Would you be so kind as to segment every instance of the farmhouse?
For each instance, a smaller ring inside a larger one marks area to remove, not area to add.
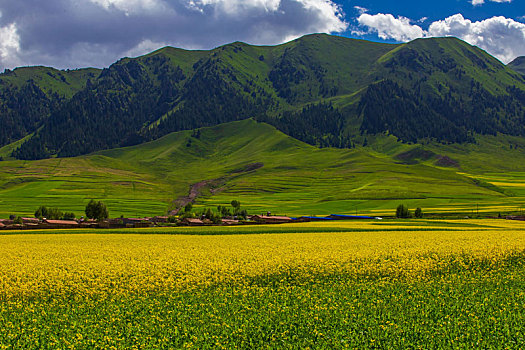
[[[77,221],[69,220],[44,220],[44,223],[48,225],[53,228],[75,228],[79,227],[79,223]]]
[[[251,217],[251,219],[259,223],[266,224],[274,224],[289,223],[293,221],[293,219],[289,217],[281,216],[277,216],[259,215],[255,215]]]
[[[5,228],[6,227],[1,221],[0,224],[0,229]]]
[[[157,216],[153,217],[151,221],[154,222],[163,223],[167,223],[169,219],[169,216]]]
[[[234,225],[239,224],[239,220],[227,219],[222,219],[221,221],[223,225]]]
[[[37,218],[32,218],[22,217],[21,219],[24,225],[25,224],[39,224],[40,222],[41,221]]]
[[[183,224],[193,226],[200,226],[204,225],[204,222],[202,220],[193,218],[184,218],[182,221]]]
[[[150,222],[150,218],[122,218],[121,220],[126,227],[141,228],[150,227],[152,226],[152,222]]]

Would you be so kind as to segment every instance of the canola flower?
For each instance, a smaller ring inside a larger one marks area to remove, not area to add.
[[[55,297],[73,295],[83,297],[153,293],[159,291],[201,288],[221,283],[242,284],[251,278],[279,275],[293,275],[308,280],[320,275],[342,275],[350,277],[376,276],[394,279],[420,280],[451,267],[467,270],[478,266],[480,261],[492,269],[497,268],[506,259],[525,251],[525,232],[523,223],[499,220],[465,221],[444,221],[433,226],[435,230],[417,231],[418,227],[429,228],[423,221],[420,227],[401,222],[395,224],[407,231],[376,231],[383,226],[375,222],[342,222],[295,224],[296,227],[326,228],[326,232],[278,234],[244,234],[214,236],[109,234],[89,234],[53,235],[27,234],[0,236],[0,299],[7,300],[15,298],[51,295]],[[336,232],[347,227],[375,228],[368,232]],[[248,226],[231,230],[251,230]],[[475,223],[480,226],[460,226]],[[453,230],[436,230],[436,228],[449,228]]]

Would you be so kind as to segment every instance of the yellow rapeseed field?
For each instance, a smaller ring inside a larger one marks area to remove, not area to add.
[[[479,259],[496,262],[511,255],[525,250],[525,222],[500,220],[443,221],[429,226],[428,222],[340,222],[296,224],[288,227],[295,228],[307,227],[326,228],[326,232],[274,234],[238,234],[214,236],[142,234],[24,234],[0,236],[0,298],[6,299],[44,295],[56,296],[73,294],[86,297],[111,294],[122,295],[153,292],[162,290],[199,288],[223,282],[242,284],[248,278],[291,273],[305,277],[323,274],[341,274],[357,276],[374,274],[403,279],[423,279],[432,271],[444,268],[455,261],[468,269],[469,261]],[[375,230],[359,232],[336,232],[347,227],[368,228]],[[232,233],[249,232],[250,227],[232,228]],[[415,231],[416,228],[430,228],[426,231]],[[385,230],[396,226],[400,231]]]

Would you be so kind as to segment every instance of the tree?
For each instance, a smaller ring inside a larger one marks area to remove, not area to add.
[[[219,205],[217,208],[217,209],[219,213],[223,218],[232,216],[232,214],[229,208],[225,206]]]
[[[240,201],[236,200],[232,200],[231,203],[231,205],[234,209],[234,215],[238,215],[240,211],[241,205]]]
[[[65,214],[64,212],[63,219],[66,220],[73,220],[77,217],[76,216],[73,212],[66,212]]]
[[[94,219],[98,221],[100,221],[108,218],[109,217],[109,213],[107,208],[105,204],[100,201],[96,201],[92,199],[87,205],[85,211],[86,217],[90,219]]]
[[[54,220],[58,220],[62,218],[63,216],[63,214],[61,210],[57,208],[48,208],[47,210],[47,214],[46,218],[49,219]]]
[[[48,211],[47,207],[43,206],[40,206],[35,212],[35,218],[39,218],[48,217]]]
[[[62,219],[63,215],[62,211],[58,208],[48,208],[45,206],[40,206],[35,212],[35,214],[34,214],[36,218],[44,218],[54,220]]]
[[[409,218],[410,216],[410,212],[407,206],[403,204],[401,204],[397,207],[396,212],[396,217],[399,218]]]
[[[191,212],[193,208],[193,204],[191,202],[187,204],[186,205],[184,208],[184,212],[187,213]]]
[[[419,206],[415,211],[414,216],[417,218],[421,218],[423,217],[423,213],[421,208]]]

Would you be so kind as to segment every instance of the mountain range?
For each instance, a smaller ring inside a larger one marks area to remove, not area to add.
[[[525,78],[519,72],[523,62],[518,60],[507,66],[480,49],[455,38],[420,39],[404,44],[384,44],[321,34],[314,34],[277,46],[253,46],[238,42],[207,51],[191,51],[168,47],[138,58],[124,58],[105,69],[83,69],[62,71],[44,67],[26,67],[4,72],[0,77],[0,145],[12,149],[11,156],[20,159],[36,159],[77,156],[111,148],[135,145],[154,140],[172,132],[195,129],[250,118],[270,124],[286,134],[317,147],[350,148],[367,144],[370,135],[392,135],[404,143],[475,143],[477,135],[525,135]]]
[[[424,212],[474,214],[474,209],[494,214],[520,212],[525,199],[525,79],[520,70],[524,62],[520,57],[507,66],[480,49],[454,38],[419,39],[405,44],[394,45],[316,34],[277,46],[253,46],[237,42],[208,51],[190,51],[167,47],[141,57],[122,59],[105,69],[60,70],[43,67],[23,67],[0,74],[0,216],[31,215],[40,204],[80,213],[91,198],[106,202],[113,216],[161,215],[194,201],[196,207],[213,208],[237,199],[251,212],[275,212],[293,215],[343,213],[391,214],[399,202],[424,208]]]

